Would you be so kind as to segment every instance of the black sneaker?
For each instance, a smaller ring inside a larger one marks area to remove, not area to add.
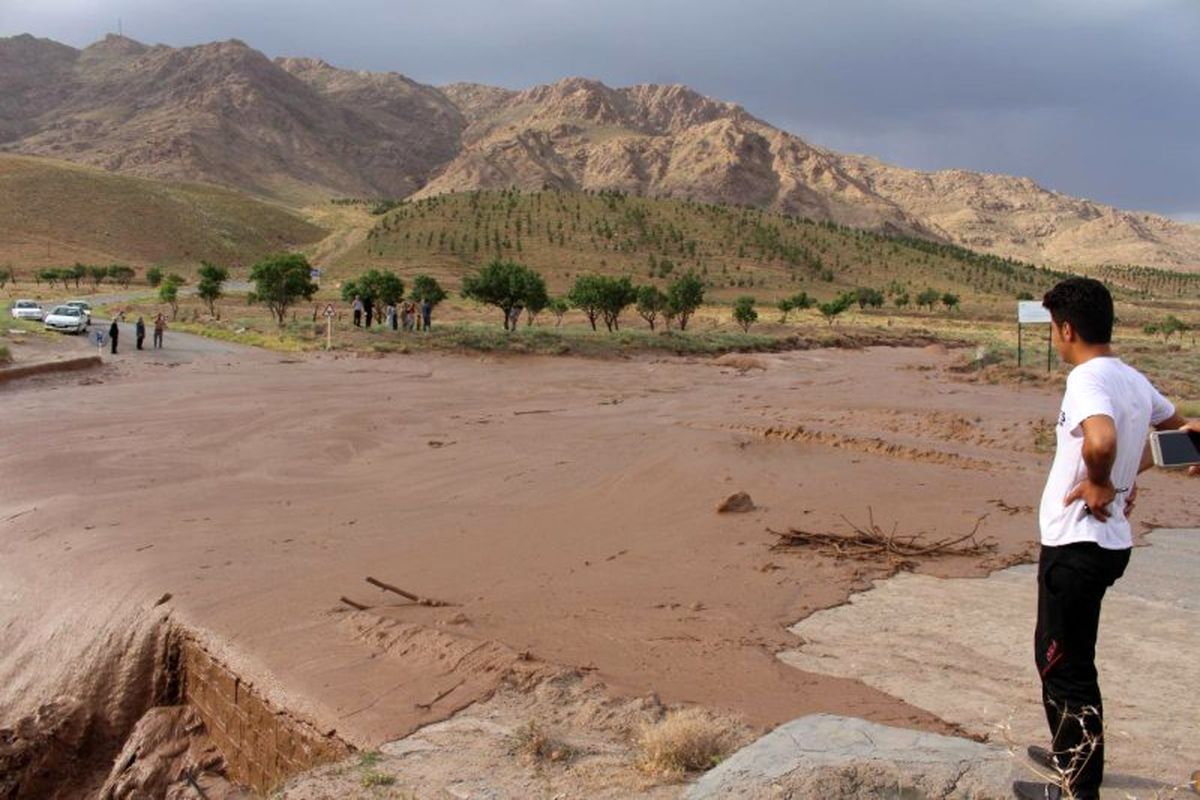
[[[1057,785],[1039,782],[1015,781],[1012,786],[1014,796],[1020,800],[1059,800],[1063,797],[1061,789]]]
[[[1045,769],[1050,770],[1052,774],[1058,775],[1061,771],[1056,761],[1053,753],[1048,749],[1034,745],[1028,747],[1026,752],[1029,759],[1035,764]]]

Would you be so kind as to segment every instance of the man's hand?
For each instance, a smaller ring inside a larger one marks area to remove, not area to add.
[[[1191,420],[1184,424],[1180,429],[1196,433],[1200,433],[1200,420]],[[1190,466],[1187,473],[1191,476],[1200,476],[1200,466]]]
[[[1104,522],[1112,515],[1108,508],[1117,494],[1111,480],[1103,483],[1096,483],[1087,478],[1074,488],[1067,496],[1064,501],[1064,505],[1069,505],[1079,499],[1083,499],[1088,510],[1097,521]]]
[[[1131,516],[1135,508],[1138,494],[1138,487],[1134,483],[1126,497],[1125,504],[1124,513],[1127,518]]]

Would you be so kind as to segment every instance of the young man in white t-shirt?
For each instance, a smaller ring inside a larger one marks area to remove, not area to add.
[[[1038,573],[1038,613],[1034,657],[1042,680],[1043,700],[1052,738],[1052,750],[1030,747],[1030,757],[1062,775],[1065,786],[1019,781],[1013,786],[1016,797],[1054,800],[1064,796],[1064,787],[1078,800],[1098,799],[1103,773],[1103,712],[1094,659],[1101,602],[1106,591],[1124,572],[1133,542],[1127,514],[1132,511],[1136,476],[1152,464],[1145,441],[1150,427],[1163,430],[1200,427],[1183,419],[1143,375],[1114,356],[1110,344],[1114,317],[1112,297],[1102,283],[1085,277],[1063,280],[1043,297],[1043,305],[1051,312],[1053,342],[1063,360],[1072,365],[1058,418],[1056,452],[1040,505],[1041,548]]]

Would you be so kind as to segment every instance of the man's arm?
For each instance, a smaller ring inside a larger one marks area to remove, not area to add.
[[[1084,419],[1081,424],[1084,435],[1082,455],[1088,476],[1073,489],[1063,502],[1066,506],[1082,498],[1090,512],[1098,521],[1103,522],[1110,516],[1108,507],[1116,495],[1115,489],[1111,481],[1111,472],[1117,453],[1117,434],[1114,420],[1106,414],[1097,414]]]

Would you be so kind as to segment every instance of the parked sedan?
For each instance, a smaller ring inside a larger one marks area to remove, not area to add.
[[[17,300],[11,308],[11,316],[16,319],[42,320],[44,315],[43,309],[36,301],[28,300]]]
[[[79,308],[85,316],[88,324],[90,324],[92,311],[92,307],[87,301],[79,300],[70,300],[65,303],[66,306]]]
[[[43,321],[45,329],[65,332],[78,333],[84,332],[88,324],[88,318],[80,308],[67,305],[61,305],[53,308],[45,317]]]

